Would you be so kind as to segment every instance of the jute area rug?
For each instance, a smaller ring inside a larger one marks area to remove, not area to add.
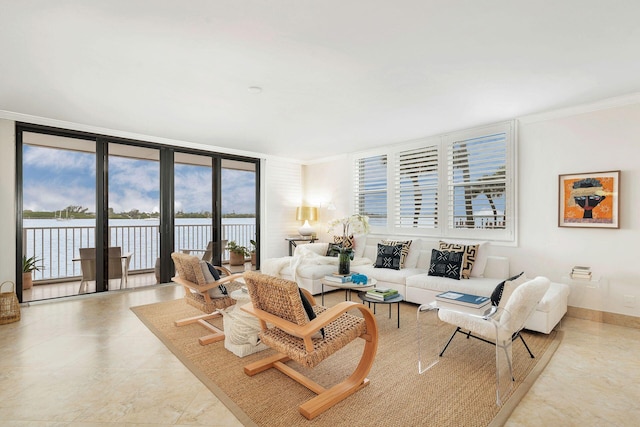
[[[524,338],[537,358],[531,359],[519,340],[513,344],[514,375],[516,379],[513,390],[501,408],[495,405],[495,346],[458,334],[439,363],[422,374],[418,374],[416,304],[403,303],[400,308],[401,328],[397,328],[395,304],[389,320],[387,306],[378,306],[376,318],[379,326],[379,346],[374,365],[369,375],[369,385],[312,420],[307,420],[298,413],[298,405],[313,397],[313,393],[274,369],[249,377],[242,372],[245,365],[274,353],[271,349],[241,358],[226,350],[222,342],[203,346],[198,343],[198,337],[205,334],[205,329],[197,324],[179,327],[173,325],[174,320],[202,314],[181,299],[131,308],[141,320],[244,424],[273,427],[310,426],[498,426],[503,424],[552,356],[560,341],[562,332],[553,332],[549,335],[524,332]],[[294,362],[289,362],[321,384],[328,387],[344,379],[353,371],[362,351],[362,340],[358,339],[311,370],[302,368]],[[325,305],[330,306],[344,299],[344,293],[336,291],[325,295]],[[216,319],[212,322],[222,329],[222,319]],[[451,325],[442,325],[453,332]]]

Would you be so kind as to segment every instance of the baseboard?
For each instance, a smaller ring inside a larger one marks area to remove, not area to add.
[[[640,317],[631,316],[620,314],[612,313],[589,309],[577,307],[568,306],[566,315],[570,317],[587,320],[604,323],[633,328],[640,329]]]

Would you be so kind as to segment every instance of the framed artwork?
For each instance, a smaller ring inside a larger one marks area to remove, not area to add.
[[[619,228],[619,197],[620,171],[601,172],[559,175],[559,210],[558,227],[566,227],[609,228]]]

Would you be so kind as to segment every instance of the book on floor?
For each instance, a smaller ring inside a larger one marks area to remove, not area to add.
[[[449,291],[447,292],[436,295],[436,301],[442,302],[474,308],[482,308],[490,304],[490,298],[482,296]]]

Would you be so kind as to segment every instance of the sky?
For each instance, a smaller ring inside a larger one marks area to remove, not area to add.
[[[71,205],[86,207],[89,212],[95,212],[95,154],[27,145],[23,145],[23,206],[25,210],[42,211],[57,211]],[[159,212],[159,162],[111,156],[109,160],[109,205],[116,213],[127,212],[136,209],[142,212]],[[175,170],[175,210],[187,212],[212,212],[211,168],[200,166],[177,164]],[[255,213],[255,173],[228,169],[222,169],[222,213]]]

